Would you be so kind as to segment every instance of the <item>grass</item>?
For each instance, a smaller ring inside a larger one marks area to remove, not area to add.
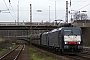
[[[58,60],[53,57],[46,54],[48,53],[46,53],[42,52],[38,50],[33,47],[31,47],[30,46],[29,51],[30,60]]]
[[[31,47],[30,46],[29,51],[36,53],[38,52],[35,48]]]
[[[34,48],[32,47],[29,48],[30,51],[34,51]]]
[[[0,55],[5,52],[6,52],[6,49],[2,49],[0,52]]]
[[[41,58],[36,55],[38,52],[37,50],[36,50],[32,47],[29,48],[30,53],[29,57],[30,55],[30,59],[35,60],[42,60],[42,58]]]
[[[33,54],[32,53],[31,58],[33,60],[41,60],[43,59],[39,57]]]
[[[54,58],[50,57],[46,57],[46,59],[51,60],[57,60]]]

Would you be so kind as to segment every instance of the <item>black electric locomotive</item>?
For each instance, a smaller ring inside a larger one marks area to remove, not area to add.
[[[75,53],[82,52],[83,48],[82,44],[83,46],[82,36],[81,29],[78,27],[60,27],[62,28],[58,28],[48,32],[44,32],[44,33],[38,35],[39,37],[39,39],[37,39],[33,40],[33,44],[36,44],[40,46],[50,48],[52,50],[53,50],[64,53]]]

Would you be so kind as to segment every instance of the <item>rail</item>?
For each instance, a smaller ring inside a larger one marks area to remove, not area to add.
[[[11,57],[13,60],[17,60],[22,51],[24,47],[24,44],[21,49],[20,46],[20,45],[18,46],[14,49],[4,55],[0,58],[0,60],[7,60],[8,58],[9,57],[10,57],[10,54],[16,54],[15,57],[12,58],[13,57]],[[14,52],[18,49],[20,48],[20,51],[16,53]]]
[[[17,47],[12,50],[1,57],[0,56],[0,60],[1,60],[5,57],[11,53],[19,47],[19,44]]]

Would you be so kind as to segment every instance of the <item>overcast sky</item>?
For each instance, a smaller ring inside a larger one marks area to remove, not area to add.
[[[22,22],[23,22],[24,19],[25,22],[29,22],[30,20],[30,16],[29,18],[30,14],[29,9],[30,11],[29,7],[31,3],[32,5],[32,21],[35,22],[41,22],[43,19],[44,22],[49,21],[49,5],[50,7],[50,18],[51,22],[55,20],[55,1],[56,1],[56,19],[60,19],[65,20],[65,16],[66,4],[66,0],[25,0],[19,0],[19,11],[20,9],[19,14],[19,21]],[[18,0],[10,0],[10,2],[9,4],[9,0],[0,0],[0,10],[5,10],[9,9],[9,11],[10,13],[2,13],[4,12],[8,12],[8,11],[2,11],[0,14],[0,22],[15,22],[15,19],[17,22],[17,10]],[[72,9],[72,10],[79,11],[84,11],[82,10],[87,11],[86,14],[87,12],[89,19],[90,17],[90,0],[71,0],[71,4],[71,8],[70,7],[70,6],[69,6],[69,10]],[[42,12],[37,12],[37,10],[42,10]],[[70,5],[70,1],[70,0],[67,0],[69,2],[68,6],[69,4]]]

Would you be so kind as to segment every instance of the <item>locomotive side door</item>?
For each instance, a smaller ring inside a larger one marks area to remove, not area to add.
[[[49,34],[47,34],[46,37],[46,43],[48,47],[49,45]]]
[[[62,36],[61,31],[62,30],[58,31],[58,44],[61,50],[62,46]]]

